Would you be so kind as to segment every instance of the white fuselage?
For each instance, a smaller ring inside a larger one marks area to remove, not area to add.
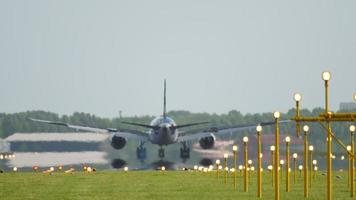
[[[149,139],[152,144],[165,145],[172,144],[177,142],[178,134],[178,132],[175,127],[176,125],[174,121],[171,118],[167,117],[158,117],[153,120],[152,121],[150,125],[152,126],[156,126],[159,128],[149,130]]]

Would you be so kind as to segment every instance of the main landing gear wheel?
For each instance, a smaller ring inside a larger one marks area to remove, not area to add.
[[[158,150],[158,154],[160,158],[164,158],[165,156],[165,152],[163,148],[161,148]]]
[[[182,142],[182,148],[180,148],[180,156],[184,164],[190,157],[190,150],[189,146],[187,142]]]
[[[185,147],[185,146],[181,148],[180,151],[180,157],[183,159],[189,159],[190,157],[190,148],[189,147]]]
[[[141,146],[142,147],[137,147],[137,159],[142,160],[142,161],[146,159],[146,148],[145,148]]]

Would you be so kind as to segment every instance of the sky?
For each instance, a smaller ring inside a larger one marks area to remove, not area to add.
[[[327,70],[333,74],[330,83],[330,107],[334,110],[339,109],[339,103],[352,101],[352,93],[356,92],[356,1],[351,0],[339,1],[322,0],[274,1],[258,1],[252,0],[240,1],[182,0],[178,1],[156,0],[149,1],[117,0],[63,0],[59,1],[43,0],[0,0],[0,112],[10,113],[31,110],[44,110],[64,114],[70,114],[76,111],[90,113],[104,117],[116,117],[121,109],[123,116],[160,115],[163,109],[163,80],[167,78],[167,110],[188,110],[192,112],[225,113],[233,109],[246,113],[254,113],[280,111],[285,112],[294,106],[293,93],[299,92],[303,94],[302,108],[324,107],[324,86],[321,77],[322,71]]]

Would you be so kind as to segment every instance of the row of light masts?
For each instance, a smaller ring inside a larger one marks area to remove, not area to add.
[[[283,171],[283,165],[286,164],[286,191],[289,192],[290,190],[290,176],[289,176],[291,169],[289,160],[290,156],[290,145],[291,139],[288,135],[285,139],[286,145],[286,161],[277,159],[275,155],[276,150],[276,146],[272,145],[270,148],[272,155],[272,164],[267,167],[271,172],[272,176],[272,185],[279,185],[279,183],[273,184],[273,180],[278,180],[273,175],[279,174],[279,170]],[[247,192],[248,190],[248,180],[250,175],[249,171],[251,171],[252,160],[248,160],[248,137],[243,137],[242,141],[244,145],[243,149],[243,154],[244,166],[240,165],[239,167],[240,173],[242,169],[244,173],[244,181],[243,179],[244,187],[244,191]],[[260,199],[262,196],[262,164],[261,141],[261,136],[262,128],[259,124],[256,129],[258,136],[258,146],[257,179],[257,195]],[[219,178],[219,171],[225,168],[225,178],[224,182],[226,185],[227,177],[227,172],[228,170],[227,165],[227,161],[228,155],[226,152],[223,157],[224,159],[224,166],[225,167],[221,166],[221,160],[216,160],[215,164],[216,166],[216,177]],[[234,157],[234,187],[236,190],[237,156],[237,145],[233,145],[232,149]],[[297,152],[293,154],[294,164],[294,183],[295,181],[296,167],[297,163],[296,162],[298,156]],[[313,170],[317,170],[316,160],[313,161],[314,166]],[[274,113],[275,118],[278,119],[280,115],[279,113]],[[310,146],[310,152],[313,151],[313,146]],[[305,125],[304,129],[309,129],[309,127]],[[299,169],[304,167],[299,166]],[[305,166],[304,169],[309,169]],[[275,171],[273,174],[273,169]],[[279,167],[272,167],[277,166]]]
[[[320,123],[322,122],[326,122],[325,126],[322,124],[326,130],[327,134],[327,195],[327,199],[330,200],[332,199],[332,145],[332,137],[334,137],[339,144],[346,150],[351,158],[350,164],[349,168],[352,169],[350,173],[351,179],[349,180],[354,180],[354,171],[353,173],[354,165],[354,157],[355,159],[354,150],[354,135],[353,137],[355,127],[350,127],[351,137],[351,145],[349,149],[339,140],[336,137],[332,132],[331,127],[331,122],[335,121],[339,121],[356,122],[356,113],[333,113],[329,111],[329,101],[328,97],[329,95],[328,91],[329,85],[329,81],[331,78],[331,73],[325,70],[322,74],[322,78],[324,82],[325,90],[325,112],[320,114],[318,117],[302,117],[300,114],[300,101],[302,100],[302,96],[298,93],[294,94],[294,99],[296,103],[296,116],[291,119],[297,122],[296,126],[296,130],[298,137],[300,133],[300,122],[316,122]],[[304,132],[305,139],[304,140],[304,153],[305,161],[308,155],[307,152],[308,150],[306,146],[307,141],[306,138],[309,127],[305,127]],[[307,185],[308,183],[305,179],[304,184],[304,196],[308,198],[308,189]],[[354,197],[354,181],[351,181],[351,197]],[[275,199],[279,200],[279,191],[275,190]],[[353,95],[353,100],[356,101],[356,92]],[[306,176],[307,174],[307,170],[303,169]],[[276,133],[277,136],[277,130]]]

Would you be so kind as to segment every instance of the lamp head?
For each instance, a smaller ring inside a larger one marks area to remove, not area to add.
[[[313,151],[314,149],[313,145],[310,145],[309,147],[309,151]]]
[[[238,148],[237,145],[233,145],[233,151],[236,152],[237,152]]]
[[[300,102],[302,99],[302,97],[300,93],[295,93],[294,95],[294,99],[296,102]]]
[[[276,111],[277,112],[273,112],[275,113],[273,114],[275,119],[279,119],[280,117],[280,112]]]
[[[329,81],[331,78],[331,73],[327,71],[324,71],[322,74],[322,79],[325,81]]]
[[[228,153],[224,153],[224,156],[223,156],[226,160],[228,157]]]
[[[291,140],[289,136],[288,135],[285,139],[286,143],[289,143]]]
[[[270,149],[272,152],[275,151],[275,147],[276,146],[272,145],[271,144]]]
[[[298,168],[300,171],[303,170],[303,165],[299,165]]]
[[[262,130],[262,127],[263,126],[259,125],[256,127],[256,130],[259,134]]]
[[[353,101],[356,101],[356,93],[354,93],[353,96]]]
[[[297,159],[298,155],[297,153],[293,153],[293,158],[296,159]]]
[[[306,132],[310,131],[309,130],[309,126],[308,125],[304,125],[303,127],[303,131]]]
[[[354,125],[350,125],[349,129],[351,133],[354,133],[355,131],[355,126]]]
[[[284,160],[280,160],[280,164],[283,165],[284,165]]]
[[[251,165],[252,164],[252,160],[248,160],[248,164]]]
[[[216,164],[219,165],[220,164],[220,160],[216,160]]]
[[[347,147],[347,151],[351,151],[351,146],[349,144]]]
[[[246,143],[248,142],[248,137],[244,136],[246,137],[243,137],[243,142]]]
[[[313,160],[312,163],[314,165],[318,164],[317,163],[317,160]]]

